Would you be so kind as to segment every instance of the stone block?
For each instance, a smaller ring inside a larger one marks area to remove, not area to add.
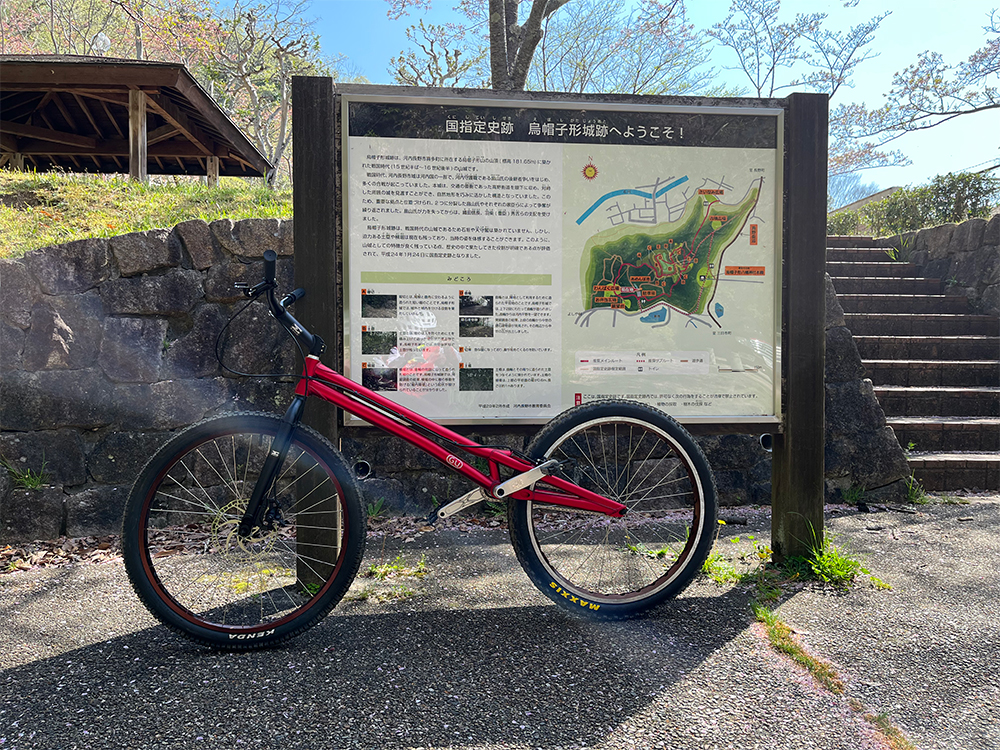
[[[983,244],[989,246],[1000,246],[1000,212],[989,220],[983,234]]]
[[[948,249],[956,224],[945,224],[936,227],[924,229],[918,232],[915,250],[919,252],[926,251],[929,259],[939,259],[947,256]]]
[[[95,428],[107,425],[111,419],[113,386],[96,369],[71,371],[59,370],[30,373],[12,372],[5,374],[0,391],[0,430],[46,430],[64,427]]]
[[[168,335],[167,349],[162,359],[161,376],[170,379],[184,379],[220,375],[220,370],[215,351],[216,340],[226,321],[226,317],[218,305],[206,304],[196,308],[193,317],[193,325],[189,331],[176,339],[170,340]]]
[[[829,382],[843,382],[857,380],[865,374],[865,369],[850,330],[845,327],[834,327],[826,330],[825,380]]]
[[[205,295],[202,285],[203,278],[200,272],[192,270],[173,269],[162,275],[112,279],[101,285],[100,292],[108,313],[119,315],[158,315],[173,316],[185,314]]]
[[[161,381],[150,385],[150,393],[154,406],[154,420],[152,425],[153,429],[174,429],[187,426],[203,419],[210,413],[223,407],[231,400],[226,378],[213,378]]]
[[[402,482],[398,479],[394,478],[373,477],[360,482],[363,504],[367,510],[368,506],[377,506],[381,500],[381,512],[393,514],[410,514],[415,512],[416,505],[412,501]]]
[[[855,485],[863,487],[880,487],[909,476],[910,470],[906,457],[891,427],[887,426],[875,431],[860,433],[853,438],[855,448],[851,468],[851,476]]]
[[[767,454],[760,445],[757,436],[734,434],[729,435],[701,437],[699,441],[712,468],[745,470],[763,459],[767,458]]]
[[[121,275],[126,277],[161,269],[180,265],[181,260],[180,243],[176,238],[171,242],[171,233],[165,229],[154,229],[141,232],[131,233],[114,237],[110,239],[110,249],[117,263]]]
[[[826,438],[824,454],[824,474],[827,479],[849,476],[851,475],[855,452],[855,443],[850,439],[842,437],[838,438]]]
[[[863,497],[864,503],[907,503],[908,489],[905,477],[883,486],[866,489]]]
[[[1000,246],[985,246],[979,249],[975,254],[976,277],[981,285],[987,286],[1000,283]]]
[[[167,320],[149,318],[109,318],[105,321],[100,353],[100,367],[113,382],[139,382],[152,383],[158,379],[160,364],[167,328]]]
[[[30,370],[57,369],[80,369],[93,366],[97,359],[103,332],[104,310],[99,296],[94,290],[83,294],[47,297],[37,304],[32,312],[32,323],[24,343],[24,368]]]
[[[13,489],[0,498],[0,543],[8,544],[40,540],[52,540],[59,537],[63,527],[64,505],[64,494],[60,486],[47,486],[35,490]]]
[[[931,259],[924,265],[922,273],[925,278],[939,279],[943,281],[949,278],[952,259],[946,256],[945,258]]]
[[[30,326],[31,311],[41,293],[38,283],[29,271],[26,263],[20,259],[0,259],[0,317],[22,330]]]
[[[949,244],[948,251],[949,255],[957,255],[976,251],[982,246],[984,234],[987,224],[987,220],[980,218],[973,218],[956,225]]]
[[[885,415],[875,396],[871,381],[866,379],[850,381],[843,383],[825,383],[826,401],[825,408],[827,440],[832,436],[844,435],[849,436],[855,433],[868,432],[880,429],[885,426]]]
[[[746,475],[743,471],[725,470],[712,470],[715,478],[718,502],[720,506],[736,506],[749,504],[752,500],[748,487]]]
[[[263,277],[263,263],[259,261],[248,263],[232,261],[211,267],[204,284],[206,300],[212,302],[231,303],[246,300],[241,290],[235,288],[236,282],[244,282],[252,285],[261,281]],[[292,260],[279,259],[276,266],[276,280],[280,291],[291,291],[294,283],[294,268]],[[313,293],[321,293],[318,289]]]
[[[99,485],[75,494],[67,495],[65,499],[66,513],[66,535],[70,537],[101,536],[121,533],[123,516],[131,485],[110,486]]]
[[[995,284],[988,287],[982,292],[977,303],[978,311],[983,314],[996,315],[1000,315],[1000,284]]]
[[[97,286],[111,276],[111,256],[107,239],[101,238],[81,240],[57,246],[49,247],[27,253],[24,257],[24,262],[45,293],[54,295],[86,291]]]
[[[155,432],[111,431],[107,433],[94,447],[87,458],[86,463],[89,474],[95,481],[105,484],[122,484],[129,485],[134,481],[153,454],[172,437],[172,433]]]
[[[845,325],[844,311],[837,297],[837,293],[831,278],[829,274],[825,274],[826,313],[825,322],[825,328],[828,329],[835,327],[840,327]]]
[[[0,372],[23,369],[23,356],[26,336],[25,331],[0,319]]]
[[[230,219],[221,219],[212,222],[209,226],[210,231],[213,237],[222,249],[234,255],[241,255],[241,249],[238,241],[234,236],[233,232],[234,228],[234,222]]]
[[[199,219],[195,219],[179,223],[174,230],[183,247],[187,252],[195,269],[204,270],[225,260],[225,256],[213,241],[211,229],[206,221]]]
[[[83,446],[79,433],[73,430],[55,430],[53,431],[9,432],[0,433],[0,456],[22,470],[30,470],[43,473],[50,484],[71,486],[81,485],[88,481]]]
[[[294,374],[300,371],[294,344],[281,326],[268,314],[266,304],[253,304],[229,327],[224,340],[223,357],[227,366],[239,372],[248,373],[277,373]]]
[[[947,284],[951,284],[953,279],[959,285],[963,287],[976,287],[979,279],[977,264],[977,253],[971,252],[954,253],[949,271],[949,275],[945,280]]]
[[[277,250],[278,256],[292,256],[294,253],[294,224],[293,219],[280,219],[279,238],[279,245]]]
[[[281,222],[275,218],[249,218],[235,222],[232,233],[238,244],[239,249],[236,253],[248,257],[263,257],[264,252],[271,250],[278,253],[281,248]]]

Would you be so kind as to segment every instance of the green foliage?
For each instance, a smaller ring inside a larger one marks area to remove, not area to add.
[[[841,211],[828,215],[827,224],[827,231],[828,235],[839,236],[849,236],[856,235],[858,231],[859,218],[857,211]]]
[[[33,249],[93,237],[107,237],[160,227],[169,228],[185,220],[202,219],[209,222],[222,218],[237,220],[252,217],[290,217],[292,212],[291,191],[273,191],[239,178],[221,178],[217,189],[194,182],[182,182],[144,185],[123,179],[0,170],[0,257],[18,257]]]
[[[27,467],[22,468],[13,462],[0,455],[0,466],[6,469],[13,480],[17,489],[36,490],[45,485],[48,480],[48,476],[45,471],[47,464],[43,457],[41,467],[37,472]]]
[[[906,478],[907,496],[907,502],[919,505],[925,505],[930,503],[930,499],[926,493],[919,480],[915,476],[911,476]]]
[[[405,562],[402,555],[398,555],[392,562],[385,562],[377,564],[371,564],[363,576],[380,580],[385,580],[389,578],[403,576],[421,578],[427,575],[426,556],[422,555],[416,566],[412,567]]]
[[[828,233],[842,235],[855,233],[862,227],[874,236],[889,236],[945,223],[958,222],[977,217],[988,217],[992,208],[1000,198],[1000,179],[987,174],[950,173],[933,178],[928,185],[901,188],[880,201],[868,203],[855,212],[844,211],[828,216]]]
[[[377,518],[382,512],[384,504],[384,498],[380,498],[374,503],[368,503],[366,507],[368,516],[371,519]]]
[[[845,503],[852,506],[856,506],[863,498],[864,494],[864,488],[853,486],[842,492],[842,496]]]

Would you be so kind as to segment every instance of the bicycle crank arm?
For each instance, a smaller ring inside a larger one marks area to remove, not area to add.
[[[492,492],[495,498],[502,499],[511,494],[532,486],[541,479],[554,471],[560,462],[555,459],[551,459],[529,470],[511,478],[493,488]]]
[[[459,512],[482,502],[489,498],[480,487],[475,489],[437,509],[428,520],[431,522],[444,519]]]

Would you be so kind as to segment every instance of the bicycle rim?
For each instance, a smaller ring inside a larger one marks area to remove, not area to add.
[[[563,461],[559,474],[574,483],[626,505],[628,510],[624,518],[531,502],[526,503],[527,530],[533,552],[551,580],[548,584],[557,594],[582,607],[597,610],[600,606],[645,604],[649,606],[681,589],[693,575],[706,531],[705,489],[689,453],[665,428],[631,416],[603,416],[569,428],[546,449],[543,455]]]
[[[208,427],[160,463],[143,499],[138,526],[138,554],[158,617],[190,634],[216,633],[237,640],[271,637],[280,630],[297,629],[326,613],[343,593],[331,591],[345,560],[349,517],[332,457],[300,433],[291,445],[266,502],[269,519],[245,538],[236,531],[274,436],[277,419],[246,427]]]

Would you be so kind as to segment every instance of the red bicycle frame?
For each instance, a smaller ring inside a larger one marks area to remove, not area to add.
[[[372,391],[323,365],[315,354],[305,357],[304,371],[295,392],[301,397],[316,396],[415,446],[480,486],[488,496],[495,497],[494,490],[501,482],[499,466],[503,466],[518,474],[530,471],[535,465],[514,455],[511,450],[483,446],[441,426],[431,420]],[[553,475],[543,475],[537,482],[546,484],[546,488],[530,487],[513,492],[508,497],[603,513],[616,518],[625,514],[626,506]],[[489,467],[489,476],[453,454],[445,447],[414,430],[411,424],[457,447],[461,451],[486,460]]]

